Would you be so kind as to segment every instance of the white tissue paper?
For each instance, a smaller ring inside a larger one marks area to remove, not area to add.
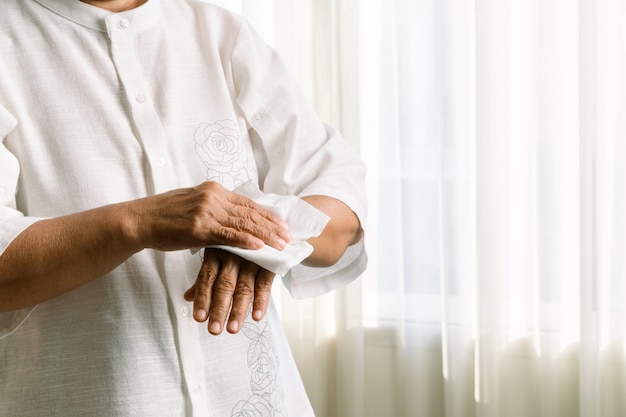
[[[293,267],[299,264],[312,253],[313,247],[305,241],[309,238],[319,236],[330,219],[327,215],[298,197],[263,193],[253,181],[248,181],[232,191],[249,198],[262,207],[278,215],[288,223],[292,236],[292,240],[285,249],[281,251],[267,245],[263,248],[258,250],[246,249],[225,245],[214,245],[209,247],[222,249],[238,255],[278,275],[283,276]]]

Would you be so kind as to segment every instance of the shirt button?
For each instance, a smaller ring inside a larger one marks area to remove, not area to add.
[[[258,112],[253,115],[253,120],[257,122],[261,121],[263,118],[263,114],[259,112]]]
[[[194,393],[198,393],[200,392],[202,388],[201,385],[197,384],[196,383],[193,387],[193,389]]]
[[[145,96],[142,94],[137,94],[135,98],[137,102],[141,104],[145,102],[146,100]]]
[[[189,308],[186,306],[181,306],[179,309],[180,314],[184,317],[187,317],[189,313]]]
[[[129,26],[129,22],[127,19],[123,18],[118,21],[117,25],[119,29],[127,29]]]
[[[164,167],[166,163],[165,159],[161,157],[155,159],[155,165],[158,167]]]

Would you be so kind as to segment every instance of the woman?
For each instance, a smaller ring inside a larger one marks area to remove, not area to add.
[[[225,416],[234,415],[313,416],[269,295],[274,274],[279,273],[294,296],[306,298],[335,288],[359,276],[366,264],[361,225],[365,218],[364,166],[335,130],[319,121],[279,58],[239,16],[198,0],[100,1],[56,0],[7,0],[0,15],[0,312],[0,415]]]

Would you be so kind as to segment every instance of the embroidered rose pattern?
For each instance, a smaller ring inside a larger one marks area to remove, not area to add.
[[[250,388],[253,394],[249,399],[240,401],[234,408],[230,417],[285,417],[283,406],[284,394],[280,389],[278,377],[279,362],[272,343],[271,332],[267,323],[262,329],[258,323],[250,322],[245,322],[242,328],[242,332],[251,342],[247,354],[247,364],[251,372]]]
[[[274,359],[266,352],[262,352],[252,367],[251,384],[252,391],[260,395],[270,395],[275,388],[276,380],[277,365]]]
[[[253,396],[247,401],[240,401],[234,408],[232,413],[232,417],[270,417],[274,416],[271,405],[262,397],[257,396]]]
[[[202,160],[207,170],[206,179],[218,182],[228,189],[233,189],[249,179],[247,175],[247,158],[246,151],[240,136],[237,124],[231,120],[222,120],[211,123],[200,123],[194,132],[195,148],[196,152]]]

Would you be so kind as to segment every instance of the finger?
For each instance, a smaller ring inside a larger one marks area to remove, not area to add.
[[[262,240],[269,245],[282,250],[292,238],[287,222],[279,216],[274,213],[259,206],[254,201],[233,193],[231,201],[233,204],[229,212],[229,218],[231,221],[231,227],[239,231],[247,232]]]
[[[249,233],[240,231],[233,227],[227,226],[223,226],[210,231],[211,235],[213,239],[206,242],[208,245],[217,244],[222,244],[249,249],[260,249],[265,246],[265,242],[261,239]]]
[[[240,329],[248,312],[254,295],[255,287],[255,278],[259,269],[257,265],[247,261],[242,261],[240,266],[238,279],[233,298],[227,329],[231,333],[237,333]]]
[[[253,212],[249,212],[244,215],[249,217],[232,217],[232,228],[249,233],[263,241],[265,243],[277,249],[282,250],[287,246],[287,242],[292,239],[288,232],[283,232],[282,227],[278,227],[274,224],[264,221],[255,221],[255,218],[258,218],[258,214]]]
[[[262,207],[253,200],[240,194],[232,193],[228,196],[228,201],[232,203],[233,207],[256,213],[259,216],[254,219],[257,223],[268,222],[279,226],[283,232],[287,233],[289,228],[287,222],[275,213]]]
[[[257,321],[262,320],[266,313],[271,297],[272,286],[275,274],[272,272],[259,267],[255,282],[253,307],[252,318]]]
[[[218,250],[221,262],[219,272],[213,284],[211,302],[209,309],[209,322],[208,329],[211,334],[219,335],[222,331],[231,306],[234,293],[236,288],[239,272],[239,258],[227,252]]]
[[[194,319],[199,322],[205,322],[208,318],[208,313],[212,300],[212,296],[213,286],[218,274],[220,267],[220,261],[215,250],[205,249],[203,261],[195,283],[184,295],[187,300],[193,292],[193,301]]]
[[[183,296],[186,301],[193,301],[195,297],[196,289],[196,285],[194,282],[193,286],[186,290]]]

